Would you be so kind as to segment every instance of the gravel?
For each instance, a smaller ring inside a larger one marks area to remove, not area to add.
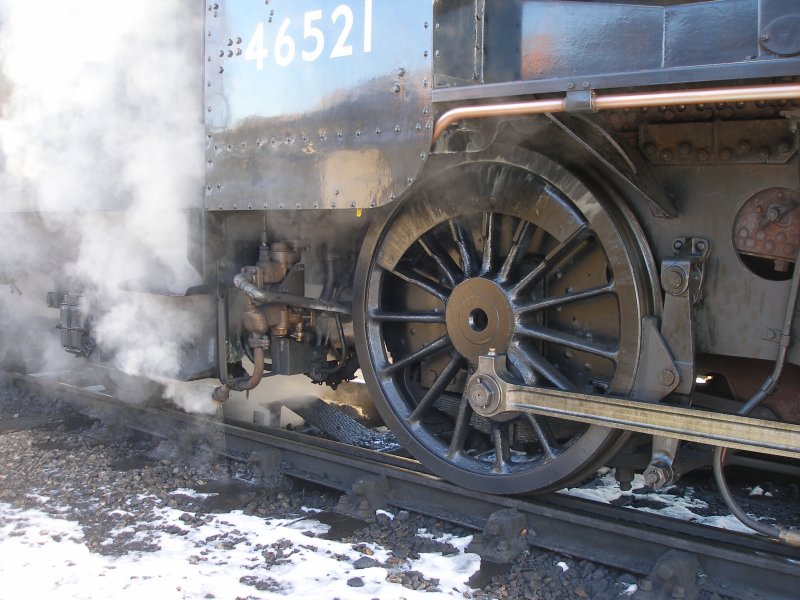
[[[397,587],[390,597],[402,597],[406,590],[447,592],[439,580],[412,567],[422,555],[448,558],[464,552],[455,542],[475,533],[429,517],[402,511],[395,513],[378,511],[372,524],[334,513],[339,497],[325,489],[287,479],[265,486],[258,483],[248,465],[217,459],[213,443],[196,434],[191,440],[161,441],[133,433],[107,417],[103,422],[80,416],[67,406],[15,388],[6,388],[0,395],[0,502],[16,509],[38,509],[59,518],[78,522],[84,531],[83,543],[92,553],[114,556],[158,551],[158,533],[181,537],[191,536],[218,515],[234,510],[262,518],[306,518],[309,510],[319,513],[313,516],[330,528],[318,538],[344,542],[360,557],[335,556],[357,572],[341,576],[351,589],[365,586],[364,574],[377,567],[386,569],[386,582]],[[462,574],[471,586],[457,596],[479,599],[608,599],[626,597],[635,591],[636,576],[564,555],[531,549],[508,566],[484,565],[476,572]],[[289,560],[300,548],[287,539],[255,548],[264,574]],[[281,591],[281,584],[270,576],[245,575],[238,581],[256,594]],[[246,532],[234,530],[205,539],[208,548],[233,547],[248,542]],[[158,515],[167,507],[181,512],[179,519],[166,526]],[[204,561],[204,549],[200,547],[188,562]],[[24,422],[30,426],[16,431],[8,424]],[[309,534],[309,543],[303,549],[315,549],[314,534]]]

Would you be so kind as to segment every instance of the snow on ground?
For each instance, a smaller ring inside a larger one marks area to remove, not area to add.
[[[19,510],[0,502],[0,596],[5,600],[21,598],[129,598],[139,600],[144,597],[163,599],[202,598],[311,598],[320,599],[383,598],[430,599],[460,596],[471,588],[465,583],[481,564],[478,556],[464,551],[471,538],[447,538],[460,552],[454,555],[421,554],[419,559],[411,561],[411,568],[439,581],[438,591],[414,591],[386,581],[391,570],[380,566],[356,569],[353,563],[365,555],[348,544],[319,538],[329,528],[307,513],[295,519],[266,519],[245,515],[238,511],[208,515],[203,525],[189,525],[180,518],[186,514],[171,508],[157,509],[152,531],[147,533],[145,543],[158,545],[159,550],[130,552],[122,556],[107,556],[89,551],[84,542],[84,532],[76,522],[51,516],[35,509]],[[380,546],[368,545],[374,561],[383,562],[390,554]],[[266,551],[276,552],[278,557],[268,568],[262,554]],[[364,584],[360,587],[351,587],[347,582],[357,576]],[[121,528],[107,542],[113,545],[113,537],[124,532]]]
[[[621,491],[615,479],[613,470],[604,469],[599,472],[599,477],[589,484],[578,488],[569,488],[558,492],[564,494],[605,503],[613,503],[625,496],[635,496],[637,500],[651,501],[654,506],[646,506],[639,502],[634,510],[646,511],[663,516],[702,524],[753,535],[755,533],[730,514],[722,515],[707,515],[708,504],[700,499],[691,497],[691,488],[687,488],[687,493],[684,497],[661,492],[643,492],[638,491],[646,488],[642,474],[636,474],[632,483],[633,491],[625,492]]]

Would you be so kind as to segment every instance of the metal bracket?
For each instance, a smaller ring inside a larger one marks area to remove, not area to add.
[[[502,509],[492,513],[489,517],[481,535],[475,536],[467,548],[468,552],[477,553],[483,560],[497,564],[507,564],[512,562],[523,552],[528,548],[528,535],[527,522],[524,514],[515,509]]]
[[[389,482],[386,477],[366,477],[356,480],[353,484],[350,492],[342,495],[335,511],[349,516],[369,522],[375,521],[375,510],[384,509],[388,506]]]
[[[695,347],[692,307],[698,303],[701,297],[705,263],[710,252],[711,246],[709,241],[703,238],[676,238],[673,242],[673,256],[662,260],[661,271],[661,282],[665,295],[661,332],[670,349],[681,379],[675,389],[676,393],[687,395],[691,393],[695,376],[695,367],[694,363]]]
[[[565,112],[569,113],[582,112],[598,112],[594,106],[594,98],[595,94],[592,90],[568,91],[565,97]]]

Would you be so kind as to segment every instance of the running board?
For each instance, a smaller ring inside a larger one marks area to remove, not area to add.
[[[505,368],[505,354],[479,356],[478,368],[469,381],[466,390],[471,406],[479,415],[503,419],[503,414],[525,413],[555,417],[591,424],[601,425],[648,434],[664,436],[729,448],[800,459],[800,426],[796,425],[679,407],[521,385],[510,382],[511,378]]]

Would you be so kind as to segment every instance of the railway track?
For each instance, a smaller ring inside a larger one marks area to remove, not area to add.
[[[201,431],[225,441],[219,451],[230,459],[252,463],[264,479],[284,475],[312,482],[343,492],[339,508],[340,512],[367,519],[378,509],[390,507],[428,515],[480,531],[473,548],[485,561],[508,562],[530,545],[636,573],[642,578],[634,598],[692,598],[704,591],[741,599],[795,599],[800,581],[800,549],[780,545],[767,539],[558,494],[533,497],[509,497],[470,492],[446,482],[426,470],[416,460],[297,432],[197,416],[162,408],[139,408],[120,402],[97,385],[88,385],[51,374],[26,375],[12,374],[16,383],[59,394],[83,412],[94,414],[112,413],[129,427],[165,439],[187,431]]]

